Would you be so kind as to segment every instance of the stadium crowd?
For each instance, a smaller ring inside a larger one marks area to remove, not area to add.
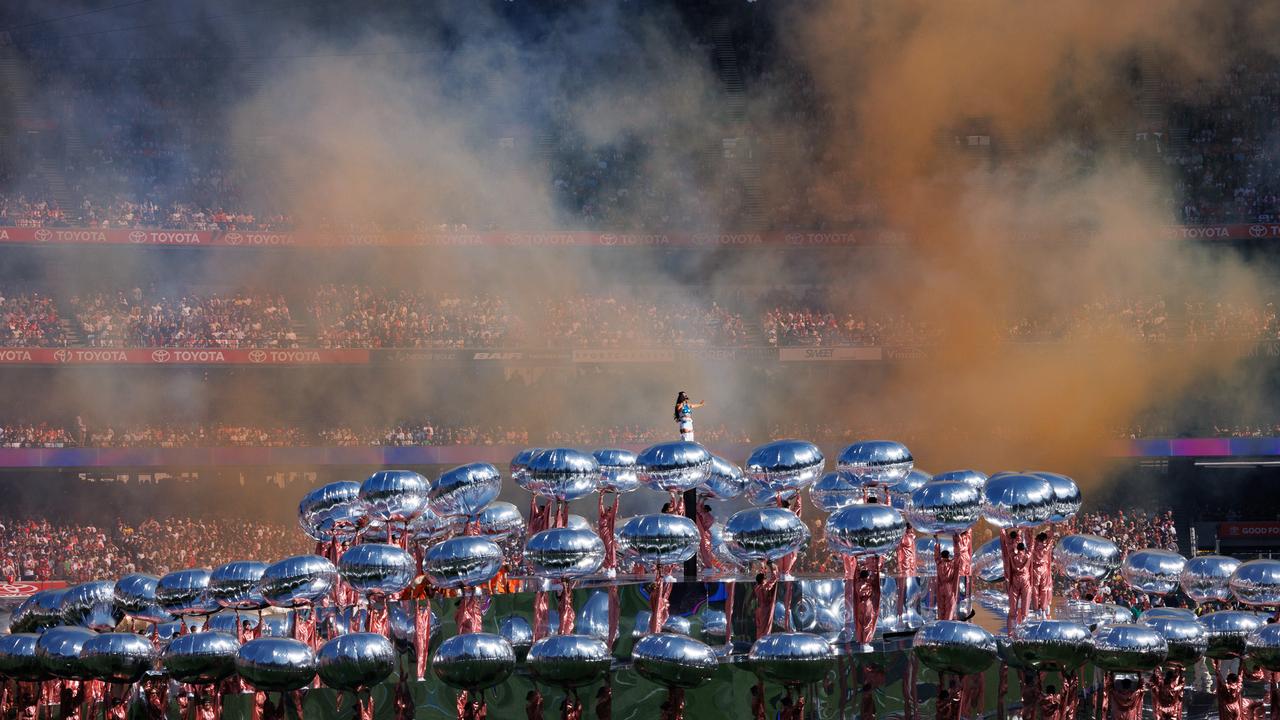
[[[1114,542],[1124,554],[1141,549],[1154,548],[1180,552],[1177,530],[1172,511],[1153,513],[1130,509],[1111,512],[1083,512],[1077,515],[1068,526],[1065,532],[1075,532],[1102,536]],[[1139,610],[1151,608],[1151,598],[1130,588],[1116,572],[1112,577],[1095,587],[1092,599],[1101,602],[1111,602]],[[1067,589],[1069,595],[1080,596],[1081,584],[1074,584]]]
[[[129,291],[108,292],[72,296],[70,302],[88,345],[92,347],[205,347],[220,348],[259,347],[297,347],[297,337],[293,329],[290,312],[283,297],[268,292],[190,294],[170,295],[135,288]]]
[[[17,347],[50,347],[64,344],[66,337],[56,303],[51,297],[37,292],[10,292],[0,294],[0,344]]]
[[[295,526],[241,520],[204,520],[189,518],[150,519],[136,526],[118,522],[114,527],[52,523],[46,519],[0,519],[0,574],[7,582],[57,579],[76,582],[115,577],[132,572],[158,574],[189,567],[210,567],[243,558],[271,560],[312,551],[315,547]]]

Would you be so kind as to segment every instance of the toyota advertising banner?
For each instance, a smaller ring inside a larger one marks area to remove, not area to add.
[[[0,599],[25,599],[39,591],[64,588],[68,586],[67,582],[59,580],[41,581],[25,581],[21,580],[9,581],[0,580]]]
[[[204,348],[134,348],[124,349],[102,348],[0,348],[0,364],[38,364],[88,365],[128,364],[149,365],[289,365],[312,364],[365,364],[369,363],[370,351],[361,349],[326,350],[322,349],[226,349]]]

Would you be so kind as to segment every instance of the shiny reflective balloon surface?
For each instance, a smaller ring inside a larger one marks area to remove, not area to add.
[[[446,519],[438,516],[427,507],[423,512],[411,521],[408,526],[408,531],[414,543],[419,547],[428,547],[442,540],[446,539],[452,534],[454,526]],[[385,539],[385,532],[380,535]]]
[[[501,490],[502,478],[497,468],[488,463],[470,463],[447,470],[431,485],[429,492],[430,509],[437,515],[443,517],[475,517],[491,502],[497,498]]]
[[[542,452],[543,448],[527,448],[522,450],[513,457],[509,464],[509,468],[512,479],[518,486],[530,492],[538,492],[528,476],[527,469],[529,463],[538,453]]]
[[[975,552],[973,558],[973,564],[975,575],[985,582],[992,583],[1004,580],[1004,573],[1003,562],[1000,544],[1000,539],[996,537],[981,545]]]
[[[634,669],[643,677],[665,687],[694,688],[706,683],[713,677],[718,666],[718,660],[713,650],[704,643],[686,636],[667,633],[649,634],[635,643],[632,650],[632,661]]]
[[[56,627],[45,630],[40,636],[36,645],[36,654],[46,672],[58,678],[80,680],[91,679],[91,674],[79,656],[85,643],[97,635],[84,627]]]
[[[913,493],[923,487],[931,480],[932,476],[918,468],[913,468],[901,479],[893,483],[889,483],[885,487],[891,505],[897,509],[904,510],[911,505]]]
[[[1060,572],[1069,579],[1075,581],[1098,581],[1110,577],[1121,564],[1121,553],[1117,545],[1110,540],[1096,535],[1076,534],[1063,536],[1057,540],[1053,552],[1054,561]]]
[[[37,632],[46,628],[63,624],[61,609],[61,600],[67,589],[51,589],[37,592],[20,604],[11,617],[10,632]]]
[[[1247,637],[1264,624],[1260,617],[1250,612],[1225,610],[1205,614],[1200,617],[1199,621],[1206,631],[1207,642],[1206,657],[1219,660],[1240,657],[1245,651]]]
[[[970,469],[948,471],[935,474],[930,482],[950,482],[954,481],[963,482],[981,493],[987,481],[987,475],[979,471]]]
[[[1241,604],[1254,607],[1280,606],[1280,560],[1268,559],[1256,559],[1242,564],[1236,568],[1230,578],[1229,585],[1230,591]]]
[[[169,641],[162,652],[162,665],[167,674],[179,682],[194,684],[211,684],[221,681],[236,671],[236,656],[240,646],[235,636],[217,632],[199,632],[178,636]]]
[[[938,553],[945,551],[954,559],[955,555],[954,540],[948,536],[919,535],[915,540],[917,563],[917,575],[924,577],[931,577],[936,576],[936,557]]]
[[[204,569],[188,569],[168,573],[159,579],[156,590],[156,602],[162,609],[176,616],[196,616],[212,614],[221,608],[207,593],[212,573]]]
[[[341,555],[337,568],[343,580],[363,595],[374,597],[383,597],[396,594],[404,590],[416,575],[416,564],[412,556],[404,550],[393,545],[377,543],[366,543],[353,546]]]
[[[1124,560],[1121,569],[1122,577],[1130,587],[1147,593],[1161,595],[1171,592],[1178,586],[1187,559],[1175,552],[1153,549],[1146,549],[1129,553]]]
[[[329,593],[338,577],[337,568],[327,559],[314,555],[301,555],[286,559],[267,566],[258,589],[271,606],[288,608],[309,606]]]
[[[255,561],[234,561],[215,568],[211,574],[207,593],[220,607],[239,610],[253,610],[265,608],[268,604],[257,588],[267,568],[267,563]]]
[[[1146,625],[1148,620],[1159,618],[1164,618],[1184,620],[1197,620],[1197,616],[1195,612],[1187,608],[1165,607],[1155,607],[1150,609],[1143,611],[1139,620]]]
[[[365,507],[359,496],[360,483],[348,481],[342,481],[327,484],[306,494],[299,503],[299,522],[306,535],[317,541],[349,540],[355,536],[357,523],[365,513]]]
[[[81,660],[85,668],[97,679],[113,683],[133,683],[139,681],[147,671],[151,670],[155,657],[155,650],[150,640],[134,633],[104,633],[86,640],[80,651]]]
[[[1180,585],[1187,596],[1198,603],[1214,601],[1224,602],[1231,598],[1230,580],[1236,569],[1242,564],[1235,558],[1218,555],[1206,555],[1192,558],[1188,560],[1180,576]]]
[[[36,681],[45,678],[46,672],[37,654],[37,643],[39,635],[35,633],[0,634],[0,676],[22,681]]]
[[[499,622],[499,635],[511,645],[522,662],[533,642],[533,631],[528,621],[523,617],[516,615],[512,615],[502,618]]]
[[[635,453],[624,449],[600,449],[591,453],[598,465],[600,473],[599,490],[620,493],[627,493],[635,491],[640,485],[636,467],[637,457]]]
[[[236,671],[256,689],[269,692],[274,691],[286,692],[301,689],[312,682],[317,672],[317,658],[307,645],[297,640],[281,638],[259,638],[248,642],[241,646],[235,660]]]
[[[820,477],[825,466],[825,457],[817,446],[810,442],[799,440],[779,440],[758,447],[752,452],[745,465],[745,474],[757,485],[774,493],[801,489],[810,485]]]
[[[365,512],[372,518],[383,522],[406,523],[422,513],[428,504],[429,484],[424,477],[415,472],[404,470],[382,470],[374,473],[360,485],[359,498],[365,508]]]
[[[680,564],[694,555],[698,548],[700,536],[697,526],[690,518],[665,513],[634,516],[626,520],[617,530],[618,550],[628,559],[648,566]]]
[[[809,538],[810,534],[806,525],[791,511],[783,508],[753,508],[736,512],[724,526],[724,539],[729,552],[742,563],[754,560],[777,560],[799,549]]]
[[[912,651],[924,665],[936,671],[963,674],[981,673],[996,659],[997,649],[995,638],[987,631],[971,623],[955,621],[938,621],[926,625],[916,633],[912,646]]]
[[[94,581],[73,586],[62,596],[60,605],[63,621],[70,625],[78,625],[92,630],[105,632],[113,630],[123,617],[123,612],[115,603],[115,584],[109,581]]]
[[[828,519],[826,530],[826,538],[829,546],[838,552],[851,555],[879,554],[884,555],[893,551],[901,541],[907,529],[906,521],[898,511],[885,505],[871,503],[847,507],[832,514]]]
[[[1164,638],[1167,648],[1167,662],[1185,667],[1195,663],[1207,650],[1208,646],[1207,632],[1202,624],[1193,617],[1189,619],[1164,616],[1148,617],[1149,613],[1144,613],[1140,623],[1151,628]]]
[[[597,491],[601,479],[598,463],[591,455],[569,448],[544,449],[530,460],[524,471],[530,484],[538,494],[564,501],[572,501]]]
[[[1167,660],[1168,648],[1165,639],[1151,627],[1136,624],[1119,623],[1100,626],[1094,633],[1094,659],[1098,666],[1113,672],[1146,672],[1154,669]]]
[[[396,655],[390,640],[381,634],[369,633],[352,633],[337,637],[325,643],[316,655],[316,666],[321,680],[325,685],[339,690],[354,691],[373,687],[388,678],[395,669]]]
[[[841,453],[837,462],[837,469],[848,471],[860,479],[864,484],[881,485],[893,484],[905,477],[913,467],[914,460],[909,450],[900,443],[889,441],[863,441],[847,446]]]
[[[1078,486],[1070,477],[1056,473],[1041,471],[1037,471],[1030,474],[1043,478],[1050,483],[1053,493],[1053,505],[1048,521],[1055,523],[1060,523],[1068,521],[1077,514],[1082,504],[1082,496]]]
[[[976,489],[962,482],[953,481],[949,482],[928,482],[911,494],[911,500],[904,513],[907,520],[916,531],[933,535],[959,533],[972,527],[982,516],[982,497]]]
[[[984,514],[988,522],[1002,529],[1014,527],[1023,528],[1033,527],[1047,522],[1053,513],[1055,500],[1052,486],[1045,478],[1025,474],[993,475],[984,486]]]
[[[1088,627],[1078,623],[1058,620],[1034,620],[1025,622],[1016,627],[1011,638],[1013,649],[1024,663],[1030,667],[1041,670],[1066,670],[1078,668],[1089,660],[1092,650],[1092,638]]]
[[[848,471],[839,470],[824,474],[819,480],[809,487],[808,491],[810,498],[814,504],[825,512],[832,513],[848,506],[864,502],[865,490],[859,478]]]
[[[836,654],[831,645],[821,636],[809,633],[774,632],[758,638],[749,650],[747,663],[756,672],[767,679],[786,685],[800,685],[821,681],[835,664]]]
[[[527,654],[526,666],[535,679],[547,684],[568,688],[574,688],[592,683],[606,672],[611,664],[611,657],[604,643],[595,638],[584,635],[552,635],[534,643]]]
[[[712,454],[710,469],[705,482],[700,489],[701,494],[705,497],[718,500],[727,500],[740,496],[749,486],[750,480],[739,467],[720,457]]]
[[[690,441],[676,441],[655,444],[647,448],[637,456],[637,472],[641,483],[653,489],[668,492],[682,492],[698,488],[706,481],[711,470],[712,456],[702,445]]]
[[[481,691],[505,681],[515,667],[516,654],[511,644],[501,636],[487,633],[467,633],[449,638],[441,644],[431,661],[431,668],[436,677],[451,687],[475,691]]]
[[[526,522],[519,509],[512,503],[501,501],[494,501],[484,508],[477,517],[477,522],[481,534],[486,536],[495,541],[499,541],[523,536],[526,528]]]
[[[483,584],[497,574],[503,564],[503,552],[497,544],[484,536],[460,536],[437,544],[428,549],[423,559],[423,571],[433,586],[440,588],[456,588]]]
[[[1250,661],[1268,671],[1275,672],[1280,671],[1280,624],[1273,623],[1264,625],[1249,635],[1246,641],[1246,653]]]
[[[172,621],[174,616],[160,607],[155,600],[159,577],[147,574],[135,573],[121,577],[114,586],[114,599],[117,607],[125,616],[146,622],[159,623]]]
[[[588,530],[564,528],[554,528],[539,532],[528,540],[524,556],[534,573],[540,577],[557,579],[582,577],[597,572],[604,560],[604,546],[602,541],[595,533]]]

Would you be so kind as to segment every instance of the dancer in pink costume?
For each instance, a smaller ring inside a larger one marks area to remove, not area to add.
[[[1236,673],[1231,673],[1225,676],[1218,669],[1217,674],[1217,700],[1220,720],[1252,720],[1252,711],[1251,704],[1243,693],[1243,677]]]
[[[541,639],[549,635],[549,597],[546,591],[539,590],[535,592],[534,603],[534,622],[533,631],[535,640]]]
[[[1051,526],[1048,531],[1043,531],[1037,534],[1032,545],[1031,574],[1032,599],[1030,604],[1032,609],[1047,617],[1051,609],[1052,601],[1053,578],[1052,571],[1052,552],[1053,546]]]
[[[1153,673],[1153,714],[1154,720],[1180,720],[1182,716],[1183,696],[1185,681],[1185,672],[1175,666]]]
[[[1124,678],[1117,681],[1109,672],[1104,689],[1108,720],[1141,720],[1143,705],[1143,687],[1140,675],[1137,680],[1130,678]],[[1229,720],[1244,720],[1238,717]]]
[[[855,583],[855,603],[854,607],[855,639],[860,644],[868,644],[873,640],[877,623],[881,597],[880,584],[880,569],[881,559],[876,555],[870,555],[863,558]]]
[[[755,614],[756,638],[769,634],[772,630],[774,606],[776,602],[776,579],[771,572],[757,574],[753,592],[756,603]]]
[[[946,550],[941,550],[938,554],[935,562],[937,579],[937,620],[954,620],[959,594],[959,562]]]
[[[605,553],[602,569],[606,571],[616,571],[617,565],[617,558],[615,533],[616,521],[620,500],[620,496],[616,493],[600,492],[598,503],[598,533],[604,545]],[[608,502],[608,496],[612,496],[612,503]]]
[[[1031,585],[1030,571],[1032,551],[1020,541],[1011,547],[1007,556],[1006,573],[1010,605],[1007,620],[1008,629],[1012,631],[1025,619],[1030,605]]]
[[[699,557],[702,567],[706,571],[719,571],[724,567],[714,555],[712,548],[710,531],[715,522],[715,519],[708,504],[704,502],[698,505],[696,513],[696,523],[700,534],[699,545]]]
[[[413,609],[415,622],[414,631],[414,648],[417,659],[416,668],[416,679],[420,681],[424,679],[427,665],[428,649],[431,632],[431,613],[429,595],[414,604]]]

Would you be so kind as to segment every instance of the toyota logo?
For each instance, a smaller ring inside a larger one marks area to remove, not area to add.
[[[1265,225],[1255,224],[1249,227],[1249,235],[1254,238],[1260,238],[1265,236],[1267,231]]]
[[[139,230],[135,230],[128,235],[130,242],[137,244],[145,242],[147,236],[145,232]]]
[[[243,238],[241,234],[237,232],[231,232],[224,235],[224,241],[230,245],[238,245],[242,242]]]
[[[171,356],[170,352],[168,350],[160,349],[153,351],[151,356],[153,361],[159,363],[165,363],[169,361]]]
[[[47,242],[52,236],[52,232],[44,228],[40,228],[35,231],[34,236],[37,241],[42,242]]]
[[[790,233],[785,235],[785,242],[792,245],[801,244],[803,243],[804,239],[803,235],[798,233]]]
[[[260,349],[250,350],[248,356],[250,361],[254,363],[263,363],[266,359],[266,352]]]
[[[603,245],[615,245],[617,242],[617,236],[613,234],[604,234],[600,236],[600,240]]]
[[[0,583],[0,597],[24,597],[32,595],[39,590],[38,586],[27,583]]]
[[[57,362],[64,363],[68,362],[71,357],[71,352],[64,349],[58,349],[53,354],[54,358]]]

